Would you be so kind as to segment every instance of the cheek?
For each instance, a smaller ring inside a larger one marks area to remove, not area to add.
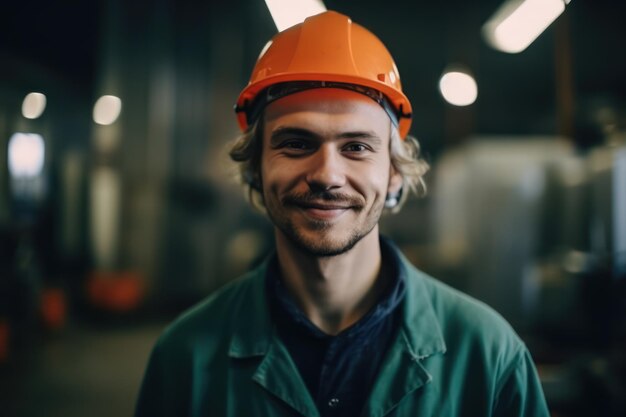
[[[293,159],[280,155],[275,155],[273,158],[271,157],[267,159],[262,167],[262,174],[268,178],[275,182],[289,183],[303,179],[306,177],[306,173],[311,169],[311,164],[305,159]]]
[[[273,188],[275,188],[273,174],[272,169],[262,168],[261,171],[261,188],[264,198],[271,194]]]
[[[357,193],[362,196],[370,207],[382,204],[387,197],[387,183],[388,179],[386,173],[382,171],[378,171],[369,174],[365,174],[355,177],[354,181],[351,186],[352,190],[351,193]]]
[[[261,185],[264,195],[278,195],[294,187],[294,184],[297,184],[298,180],[294,167],[284,163],[284,161],[274,160],[269,159],[262,163],[261,168],[262,183]]]
[[[370,174],[367,176],[371,188],[370,192],[381,195],[385,198],[388,190],[390,175],[390,169],[388,165],[383,162],[376,165],[376,168],[371,170]],[[366,176],[361,177],[366,179]]]
[[[272,165],[271,161],[267,161],[261,165],[261,175],[263,179],[263,188],[266,189],[273,186],[280,178],[277,178],[277,171],[276,167]]]

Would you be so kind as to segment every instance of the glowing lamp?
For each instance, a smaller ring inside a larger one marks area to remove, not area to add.
[[[45,144],[41,135],[32,133],[18,133],[13,134],[9,140],[8,151],[8,165],[11,176],[15,178],[29,178],[36,177],[41,174],[44,165],[45,151]]]
[[[518,53],[524,50],[565,10],[565,7],[571,0],[509,0],[500,7],[483,27],[483,35],[488,43],[497,50],[510,53]]]
[[[281,31],[301,22],[303,22],[307,17],[321,13],[326,11],[326,7],[321,0],[265,0],[273,20],[278,30]]]
[[[23,101],[22,106],[22,113],[25,118],[30,119],[36,119],[41,116],[45,109],[46,105],[46,97],[43,93],[32,92],[27,94]]]
[[[477,97],[478,91],[476,82],[470,74],[460,71],[446,71],[440,79],[439,84],[440,91],[445,100],[449,103],[456,106],[466,106],[474,103]]]
[[[102,125],[109,125],[115,122],[121,113],[122,105],[121,99],[115,96],[109,95],[104,95],[97,100],[94,106],[93,113],[93,119],[95,123]]]

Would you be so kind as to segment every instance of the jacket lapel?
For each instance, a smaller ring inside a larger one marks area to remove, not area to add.
[[[363,411],[364,416],[378,417],[383,416],[390,412],[403,398],[431,381],[432,377],[420,363],[419,358],[410,350],[404,330],[401,330],[395,343],[390,347],[367,403]]]
[[[252,378],[257,383],[270,393],[283,401],[299,413],[306,417],[320,417],[317,409],[301,377],[286,348],[275,334],[267,303],[265,279],[268,263],[268,259],[258,268],[252,272],[251,285],[245,287],[250,292],[239,299],[245,300],[246,305],[241,305],[234,309],[238,315],[229,349],[229,356],[234,359],[259,358],[260,362]]]
[[[363,415],[374,417],[384,416],[396,407],[402,399],[431,381],[432,377],[422,364],[422,360],[432,355],[444,353],[446,349],[441,330],[421,275],[400,253],[399,255],[406,279],[407,291],[403,305],[403,316],[399,331],[394,343],[390,346],[364,411]],[[260,357],[260,362],[252,378],[257,383],[274,396],[279,398],[299,413],[307,417],[320,417],[316,406],[286,348],[274,333],[267,303],[265,280],[268,260],[252,273],[252,285],[245,287],[250,293],[240,298],[250,304],[234,309],[238,316],[229,350],[229,356],[233,358],[243,358]]]
[[[311,396],[288,352],[284,345],[276,337],[270,346],[268,351],[252,378],[268,391],[284,401],[294,409],[304,416],[309,417],[319,417],[319,413]]]
[[[402,399],[431,381],[432,377],[423,364],[423,360],[431,355],[444,353],[446,348],[441,329],[420,273],[397,251],[400,258],[402,272],[406,278],[407,291],[402,305],[403,311],[403,317],[397,337],[389,349],[363,413],[364,416],[379,417],[386,415],[399,404]]]

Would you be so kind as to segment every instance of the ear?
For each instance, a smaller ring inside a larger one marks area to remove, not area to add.
[[[402,187],[403,183],[403,179],[401,174],[397,171],[392,164],[390,168],[390,173],[388,185],[388,192],[387,190],[388,195],[397,195],[400,191]]]

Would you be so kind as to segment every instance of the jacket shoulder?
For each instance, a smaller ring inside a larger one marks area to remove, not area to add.
[[[449,350],[455,346],[468,348],[472,346],[476,349],[482,350],[485,355],[508,356],[505,360],[512,360],[523,353],[526,348],[523,342],[512,327],[501,315],[488,305],[422,272],[415,269],[416,278],[421,281],[432,306],[446,344]]]
[[[157,341],[157,346],[161,349],[169,350],[192,349],[200,344],[205,347],[214,346],[220,340],[226,342],[232,330],[241,309],[248,307],[256,300],[262,297],[263,285],[263,273],[261,269],[257,269],[246,274],[227,284],[179,315],[172,323],[167,326]]]

